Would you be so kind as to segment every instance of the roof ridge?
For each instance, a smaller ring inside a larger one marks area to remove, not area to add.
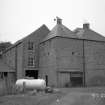
[[[74,31],[75,35],[76,33],[77,38],[90,40],[103,41],[105,41],[105,37],[102,35],[96,32],[90,28],[85,30],[86,29],[80,28],[76,28]]]
[[[75,35],[73,36],[74,32],[73,34],[73,30],[72,32],[69,28],[62,24],[56,24],[48,34],[44,39],[43,41],[50,39],[54,37],[59,36],[70,37],[75,37]]]
[[[50,31],[48,27],[44,24],[43,24],[38,28],[36,29],[32,32],[26,36],[19,40],[14,43],[14,44],[4,51],[4,53],[10,49],[23,42],[23,40],[24,40],[34,33],[38,33],[37,32],[41,30],[39,29],[42,29],[44,27],[48,30]]]

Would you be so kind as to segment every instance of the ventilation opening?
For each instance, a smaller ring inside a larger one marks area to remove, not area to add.
[[[27,77],[31,77],[35,79],[38,79],[38,70],[26,70],[25,73],[26,78]]]

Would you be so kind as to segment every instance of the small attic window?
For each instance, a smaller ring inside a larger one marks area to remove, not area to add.
[[[28,50],[33,50],[33,42],[29,41],[28,44]]]

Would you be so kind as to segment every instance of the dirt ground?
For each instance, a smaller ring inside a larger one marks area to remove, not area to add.
[[[42,93],[38,93],[33,95],[31,94],[25,94],[11,95],[0,97],[0,105],[105,105],[105,87],[98,87],[92,88],[92,87],[90,88],[63,88],[58,90],[60,91],[53,93],[46,93],[48,94]]]

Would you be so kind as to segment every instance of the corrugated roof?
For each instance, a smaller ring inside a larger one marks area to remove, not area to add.
[[[4,63],[3,59],[0,58],[0,72],[14,72],[14,70],[9,67]]]
[[[92,40],[101,41],[105,41],[105,37],[98,33],[89,28],[89,29],[78,28],[76,29],[75,29],[74,33],[76,34],[77,38],[82,39]]]
[[[44,39],[43,41],[50,39],[57,36],[67,37],[76,38],[76,36],[72,31],[62,24],[56,24],[56,25],[51,31]]]

